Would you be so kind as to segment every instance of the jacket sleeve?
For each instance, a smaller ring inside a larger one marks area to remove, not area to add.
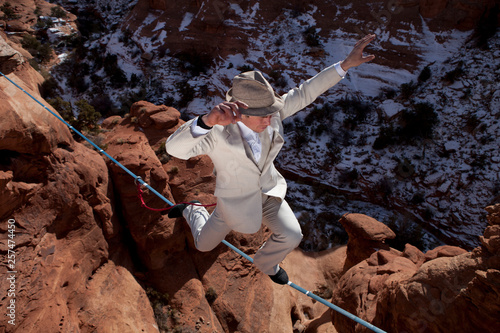
[[[282,120],[292,115],[301,110],[310,104],[319,96],[339,82],[342,78],[338,73],[334,65],[331,65],[313,77],[309,79],[296,88],[290,90],[289,92],[282,96],[285,102],[283,110],[281,112],[281,118]]]
[[[200,155],[209,153],[213,148],[215,144],[215,138],[214,131],[218,130],[217,125],[209,132],[207,134],[199,136],[194,136],[191,130],[191,124],[198,118],[195,118],[190,120],[177,129],[166,141],[166,149],[167,153],[173,156],[185,160]]]

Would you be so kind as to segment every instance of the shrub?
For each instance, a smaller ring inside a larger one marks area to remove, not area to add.
[[[80,10],[77,15],[77,21],[78,29],[80,33],[84,39],[89,39],[92,35],[101,33],[105,30],[105,26],[102,22],[102,19],[96,11],[84,10]]]
[[[395,144],[398,140],[398,136],[396,131],[392,125],[391,125],[387,127],[381,127],[379,132],[379,136],[375,139],[373,146],[373,148],[377,150],[385,148],[388,146]]]
[[[167,173],[175,175],[176,174],[179,172],[179,168],[176,166],[172,166],[168,171]]]
[[[110,77],[111,86],[114,88],[122,88],[126,83],[127,85],[128,80],[125,73],[121,68],[117,67],[116,69]]]
[[[60,89],[58,82],[51,76],[42,83],[41,90],[41,94],[44,99],[51,98],[56,98]]]
[[[105,117],[109,116],[114,114],[114,107],[113,103],[108,94],[104,93],[102,93],[93,98],[90,103],[98,113]]]
[[[139,76],[137,74],[133,73],[132,74],[129,82],[129,86],[132,88],[135,88],[140,82],[141,80]]]
[[[276,70],[272,70],[269,74],[272,80],[272,83],[275,87],[280,88],[284,88],[287,86],[287,82],[285,78],[283,76],[282,71]]]
[[[52,57],[53,52],[49,44],[43,44],[35,37],[27,34],[23,36],[21,43],[24,49],[25,49],[36,59],[37,63],[45,63],[49,61]]]
[[[313,291],[314,294],[324,299],[331,299],[333,296],[333,291],[326,285],[319,285],[316,290]]]
[[[405,83],[400,86],[400,95],[402,99],[407,100],[411,97],[416,90],[417,89],[417,85],[413,82],[415,81],[410,81],[409,83]]]
[[[194,76],[197,76],[201,74],[206,73],[211,66],[212,60],[208,54],[201,53],[193,49],[189,50],[178,53],[174,57],[180,60],[180,68]]]
[[[52,49],[48,43],[43,43],[45,44],[42,44],[38,51],[38,56],[40,60],[41,63],[47,63],[51,59],[53,54],[53,50]]]
[[[176,103],[176,107],[179,108],[183,108],[187,106],[194,98],[194,91],[190,84],[186,81],[181,81],[176,84],[177,91],[178,91],[181,96],[179,100]]]
[[[21,45],[34,57],[37,63],[46,63],[52,59],[52,49],[48,43],[42,44],[36,37],[29,35],[24,35],[21,41]]]
[[[428,80],[431,76],[431,71],[429,66],[426,66],[421,72],[418,78],[419,83],[420,82],[424,82]]]
[[[330,166],[338,164],[342,159],[342,149],[336,145],[335,141],[330,140],[330,141],[326,143],[327,151],[325,155],[324,165],[326,166]]]
[[[310,47],[317,47],[321,46],[320,40],[315,27],[308,27],[303,33],[306,44],[307,45]]]
[[[315,106],[314,107],[310,113],[306,115],[304,119],[305,123],[310,125],[314,123],[315,122],[330,124],[332,123],[332,116],[335,111],[332,105],[328,103],[324,103],[321,107]]]
[[[422,212],[422,217],[427,221],[431,220],[433,218],[434,214],[433,210],[429,207],[426,207],[423,213]]]
[[[67,122],[73,126],[75,122],[75,118],[72,109],[71,103],[63,100],[59,95],[58,97],[57,97],[53,99],[48,99],[47,102],[55,109],[56,109],[63,119]]]
[[[473,153],[472,156],[473,159],[471,163],[469,164],[475,169],[485,169],[486,166],[491,164],[491,162],[489,162],[489,158],[487,153]]]
[[[131,107],[135,102],[143,100],[147,100],[147,92],[145,88],[142,88],[137,92],[130,91],[127,95],[123,95],[119,97],[119,102],[121,105],[119,109],[117,110],[116,114],[123,115],[124,115],[129,112]],[[173,105],[173,101],[171,104],[165,104],[168,105]]]
[[[373,149],[382,149],[390,145],[393,145],[397,143],[414,143],[415,139],[429,139],[433,137],[434,126],[438,123],[438,116],[434,109],[433,105],[426,102],[413,104],[411,109],[407,109],[402,112],[400,119],[402,126],[395,128],[391,125],[387,127],[381,127],[379,134],[373,145]]]
[[[13,7],[12,6],[9,2],[5,2],[0,8],[0,10],[4,13],[4,17],[3,15],[2,19],[7,20],[12,20],[17,19],[21,16],[17,14],[16,14]]]
[[[373,106],[364,101],[363,101],[358,98],[343,98],[338,101],[336,105],[340,107],[347,115],[344,121],[344,127],[353,130],[356,128],[359,123],[364,121],[367,117],[370,112],[374,109]]]
[[[59,70],[67,73],[67,85],[74,89],[80,93],[86,92],[89,86],[84,77],[90,73],[90,69],[89,64],[78,61],[75,57],[71,57],[66,61],[59,66]]]
[[[238,70],[243,73],[244,72],[251,71],[255,69],[250,65],[244,64],[246,65],[238,66],[237,69]]]
[[[424,245],[423,240],[424,233],[421,226],[417,224],[417,223],[405,218],[398,224],[394,218],[387,223],[388,227],[395,232],[396,236],[394,239],[386,239],[385,241],[389,246],[398,250],[403,251],[407,243],[411,244],[416,247],[422,250],[424,249]]]
[[[408,141],[418,137],[424,139],[432,138],[434,126],[438,123],[438,116],[432,104],[425,102],[414,104],[413,106],[413,110],[404,110],[402,113],[402,120],[404,124],[400,132],[402,137]]]
[[[308,135],[306,132],[302,131],[296,131],[294,136],[293,137],[293,147],[296,149],[298,149],[302,147],[303,145],[309,141]]]
[[[31,66],[31,67],[37,71],[40,71],[41,70],[39,65],[37,61],[33,58],[31,59],[29,59],[28,62]]]
[[[274,44],[278,47],[283,45],[284,43],[284,36],[282,35],[280,35],[276,40]]]
[[[36,25],[35,23],[35,28],[39,30],[42,30],[50,28],[54,26],[53,20],[49,18],[45,19],[38,18]]]
[[[216,300],[218,296],[214,288],[213,287],[209,287],[206,292],[205,294],[205,298],[206,298],[208,303],[211,304]]]
[[[162,332],[168,332],[169,328],[168,321],[169,317],[173,315],[174,310],[170,309],[168,305],[170,298],[167,293],[163,294],[154,289],[150,287],[146,287],[146,295],[147,295],[154,312],[155,319],[158,325],[158,329]]]
[[[52,17],[61,18],[66,18],[67,16],[67,15],[66,11],[62,8],[58,6],[55,6],[51,8],[51,15]]]
[[[75,103],[77,110],[78,115],[77,120],[77,129],[86,130],[97,130],[98,126],[97,125],[98,120],[101,118],[101,114],[95,110],[93,106],[91,106],[86,100],[82,99]]]
[[[382,87],[378,97],[380,98],[378,99],[393,99],[396,97],[397,93],[397,92],[394,88],[390,87]]]
[[[417,205],[424,202],[425,200],[425,195],[423,193],[419,192],[418,192],[414,194],[410,200],[410,203],[416,205]]]
[[[125,46],[129,46],[133,44],[133,38],[132,40],[133,34],[131,30],[127,28],[121,32],[124,33],[119,37],[119,41],[125,44],[123,45]]]
[[[375,190],[380,193],[381,193],[384,200],[385,201],[387,200],[389,196],[393,193],[393,185],[391,181],[386,177],[384,177],[379,180],[375,185]]]
[[[123,70],[119,67],[118,62],[118,58],[116,54],[108,54],[104,60],[104,69],[107,75],[109,76],[112,87],[116,88],[120,88],[124,86],[128,81],[126,76]]]
[[[26,33],[23,37],[22,41],[21,39],[21,44],[26,51],[37,50],[41,45],[41,44],[34,36],[27,34]]]
[[[320,123],[310,128],[311,132],[311,135],[314,136],[318,137],[322,135],[324,133],[329,133],[327,132],[331,129],[331,125],[324,123],[320,122]]]
[[[415,166],[406,158],[405,158],[401,161],[399,161],[395,171],[398,176],[404,179],[408,178],[414,175],[415,171]]]

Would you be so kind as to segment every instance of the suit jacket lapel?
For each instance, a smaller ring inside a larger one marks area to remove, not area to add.
[[[254,158],[253,154],[249,145],[243,138],[240,130],[237,124],[231,124],[226,126],[226,131],[227,135],[226,139],[228,143],[231,147],[235,149],[235,153],[242,154],[246,156],[255,167],[257,167],[257,164]]]
[[[273,136],[271,142],[271,144],[264,168],[264,169],[270,166],[268,165],[272,163],[273,163],[275,159],[282,147],[284,143],[284,140],[280,133],[276,130],[273,130]]]

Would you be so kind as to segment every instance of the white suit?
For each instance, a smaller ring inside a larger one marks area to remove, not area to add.
[[[276,169],[273,162],[284,143],[282,121],[310,104],[320,95],[340,81],[342,77],[338,73],[334,64],[282,96],[285,105],[281,111],[272,115],[270,124],[271,140],[267,145],[263,140],[263,154],[258,163],[253,159],[250,147],[242,137],[238,124],[232,124],[225,126],[215,125],[206,135],[194,136],[191,130],[193,119],[184,124],[167,139],[166,148],[169,154],[178,158],[186,159],[203,154],[210,156],[215,168],[217,206],[211,217],[204,208],[190,206],[184,210],[183,214],[191,228],[198,250],[208,251],[216,247],[229,231],[233,230],[243,233],[256,233],[264,222],[274,233],[254,257],[254,262],[265,274],[274,275],[277,271],[279,262],[300,243],[302,237],[299,224],[293,213],[284,199],[287,186],[284,178]]]

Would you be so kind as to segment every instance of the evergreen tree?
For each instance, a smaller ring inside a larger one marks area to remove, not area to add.
[[[77,127],[82,130],[97,130],[97,121],[101,118],[101,114],[95,110],[95,108],[89,104],[86,100],[82,99],[75,103],[77,110],[78,115],[77,120]]]

